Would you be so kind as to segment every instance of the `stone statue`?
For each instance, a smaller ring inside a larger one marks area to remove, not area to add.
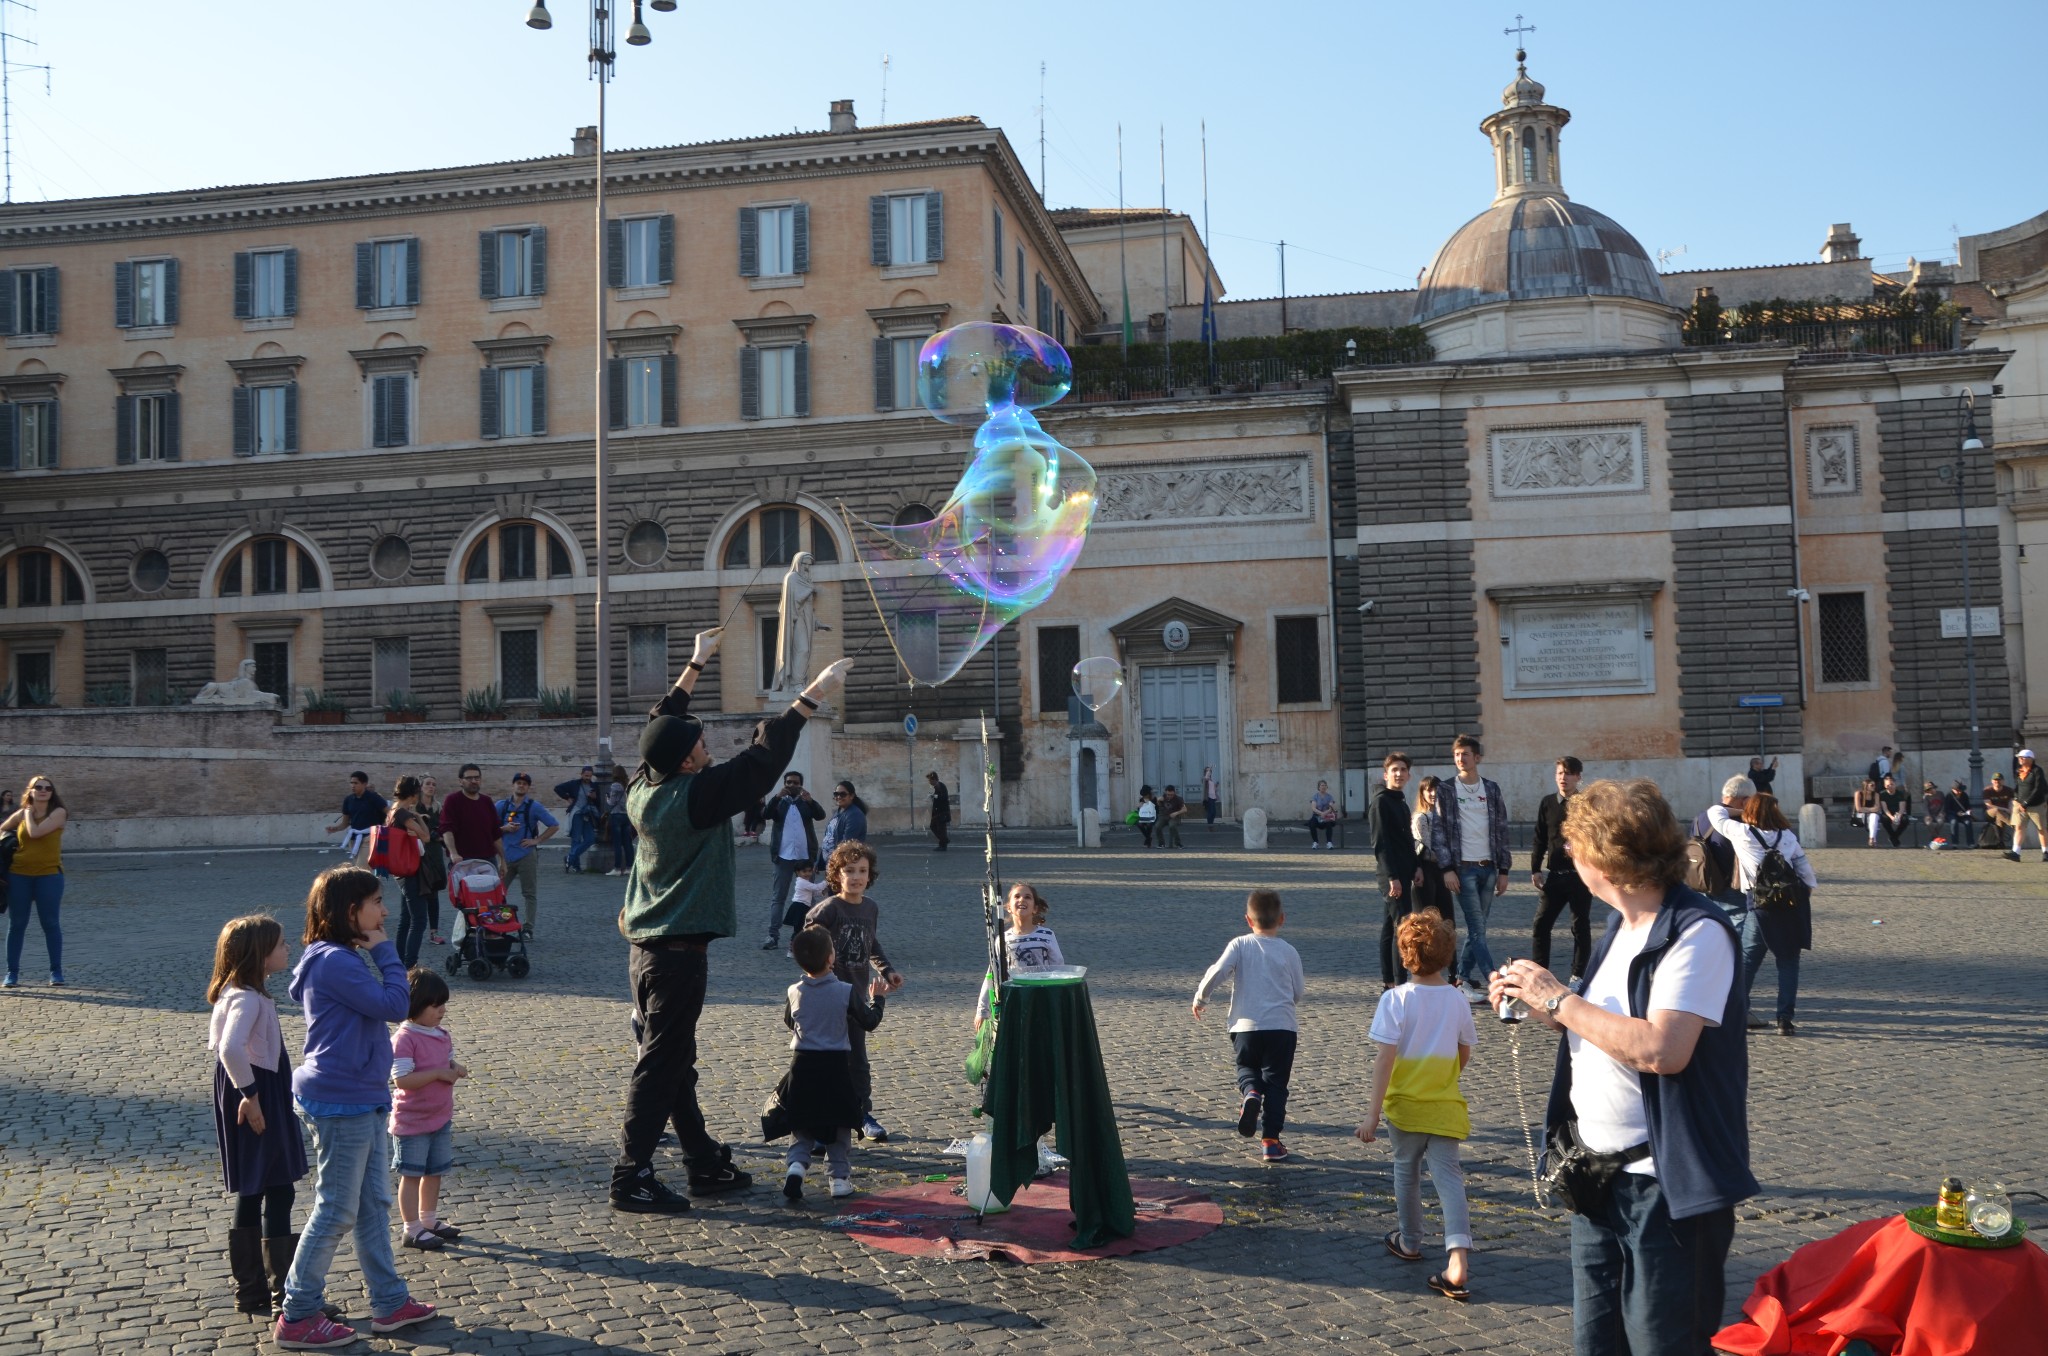
[[[815,630],[829,629],[816,621],[816,586],[810,575],[813,558],[809,552],[799,552],[782,580],[778,610],[778,633],[775,671],[770,687],[775,693],[793,693],[801,690],[811,677],[811,654]]]
[[[240,663],[235,679],[206,684],[192,700],[192,704],[236,708],[275,709],[281,704],[278,695],[260,690],[255,681],[255,660],[245,659]]]

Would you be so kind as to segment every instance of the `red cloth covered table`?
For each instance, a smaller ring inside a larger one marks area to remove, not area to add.
[[[1852,1339],[1863,1339],[1882,1356],[1963,1356],[1967,1353],[2024,1353],[2048,1351],[2048,1255],[2030,1240],[1996,1251],[1942,1244],[1914,1233],[1902,1215],[1853,1225],[1836,1236],[1808,1244],[1759,1279],[1744,1306],[1745,1319],[1723,1329],[1714,1339],[1715,1349],[1739,1356],[1838,1356]]]

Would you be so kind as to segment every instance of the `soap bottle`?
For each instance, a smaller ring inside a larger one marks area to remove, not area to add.
[[[1953,1175],[1943,1178],[1940,1184],[1934,1222],[1939,1229],[1957,1232],[1969,1232],[1971,1227],[1966,1206],[1966,1191],[1963,1182]]]

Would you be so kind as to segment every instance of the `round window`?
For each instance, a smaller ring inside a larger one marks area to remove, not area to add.
[[[378,578],[388,581],[403,577],[411,569],[411,553],[409,544],[403,537],[393,534],[387,534],[379,539],[372,548],[370,562],[372,571]]]
[[[922,503],[914,503],[905,506],[898,510],[893,519],[893,525],[899,527],[921,524],[933,521],[934,516],[929,507]]]
[[[146,549],[137,555],[132,566],[131,576],[134,587],[140,592],[155,592],[164,588],[169,580],[169,563],[166,555],[158,549]]]
[[[630,529],[626,537],[625,552],[630,562],[639,566],[651,566],[661,562],[668,548],[668,537],[664,527],[651,520],[641,520]]]

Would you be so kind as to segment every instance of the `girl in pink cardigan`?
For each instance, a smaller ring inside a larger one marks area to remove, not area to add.
[[[415,966],[408,974],[411,997],[408,1018],[392,1036],[394,1095],[389,1127],[393,1142],[394,1166],[400,1175],[398,1202],[404,1225],[404,1246],[436,1251],[460,1236],[460,1230],[438,1219],[438,1201],[442,1177],[455,1164],[452,1149],[453,1084],[469,1072],[452,1058],[453,1041],[442,1025],[450,993],[445,981],[433,969]]]

